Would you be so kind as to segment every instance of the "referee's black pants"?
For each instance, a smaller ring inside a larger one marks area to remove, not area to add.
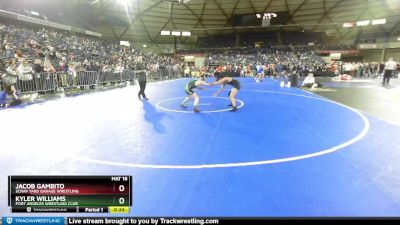
[[[393,70],[385,70],[384,73],[383,81],[382,84],[383,86],[388,85],[393,72]]]
[[[142,81],[139,81],[139,85],[140,89],[138,94],[139,98],[141,96],[144,98],[146,98],[145,90],[146,86],[146,80]]]

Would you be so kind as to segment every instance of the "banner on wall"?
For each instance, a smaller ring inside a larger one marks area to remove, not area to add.
[[[189,55],[191,56],[184,56],[185,63],[186,62],[190,62],[191,63],[195,62],[195,56]]]
[[[341,58],[341,53],[330,53],[329,57],[331,61],[332,60],[340,60]]]
[[[203,57],[195,57],[195,66],[198,67],[204,66],[205,60],[205,58]]]

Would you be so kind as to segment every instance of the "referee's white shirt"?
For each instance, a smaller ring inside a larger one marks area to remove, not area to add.
[[[391,60],[385,63],[385,70],[396,70],[397,67],[397,63],[394,61]]]

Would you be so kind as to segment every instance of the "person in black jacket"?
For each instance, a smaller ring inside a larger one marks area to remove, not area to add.
[[[141,99],[141,95],[144,100],[148,100],[148,98],[146,96],[145,91],[147,79],[146,78],[146,71],[145,66],[143,62],[143,57],[141,56],[140,55],[137,59],[135,66],[135,72],[137,79],[138,80],[140,89],[138,93],[138,98]]]
[[[44,72],[44,68],[40,59],[35,59],[32,68],[35,73],[39,73]]]

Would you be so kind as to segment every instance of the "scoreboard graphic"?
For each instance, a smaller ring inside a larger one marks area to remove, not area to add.
[[[132,202],[132,176],[8,176],[8,205],[11,209],[11,213],[129,213]]]

